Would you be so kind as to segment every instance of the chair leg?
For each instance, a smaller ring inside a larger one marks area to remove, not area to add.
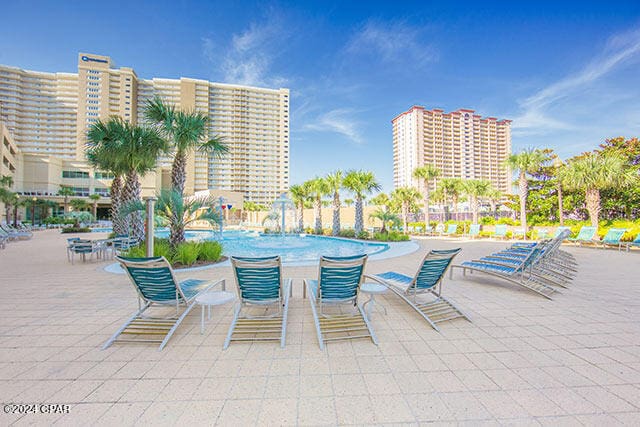
[[[313,316],[317,334],[318,343],[321,350],[324,350],[324,338],[323,338],[319,320],[317,311],[316,306],[316,299],[312,289],[308,289],[309,299],[311,305],[312,311]],[[305,287],[308,287],[308,282],[305,281]]]
[[[232,320],[231,324],[229,328],[228,333],[223,346],[223,349],[227,349],[229,345],[239,316],[242,304],[243,303],[239,302],[235,304],[234,312],[234,316]]]
[[[282,326],[281,337],[281,348],[284,348],[286,344],[286,335],[287,325],[288,311],[289,303],[290,291],[292,287],[292,280],[288,278],[284,285],[283,294],[285,298],[283,310]]]
[[[372,340],[375,345],[378,345],[378,341],[374,331],[370,324],[369,320],[362,306],[358,305],[357,307],[365,323],[370,334]]]
[[[102,350],[104,350],[111,346],[117,338],[129,325],[151,305],[151,303],[147,303],[141,308],[126,321],[105,343],[102,347]]]
[[[182,314],[176,321],[173,326],[169,331],[160,345],[158,349],[158,351],[162,350],[166,345],[168,341],[186,316],[196,305],[195,303],[191,303],[185,310]]]

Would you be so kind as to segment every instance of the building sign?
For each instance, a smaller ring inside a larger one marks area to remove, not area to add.
[[[104,63],[108,63],[108,61],[107,60],[89,57],[85,55],[84,54],[81,58],[82,61],[87,62],[95,62]]]

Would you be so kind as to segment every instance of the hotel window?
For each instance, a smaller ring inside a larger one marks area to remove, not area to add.
[[[84,179],[89,178],[89,174],[88,172],[80,171],[70,171],[66,170],[68,171],[62,171],[62,178],[80,178]]]

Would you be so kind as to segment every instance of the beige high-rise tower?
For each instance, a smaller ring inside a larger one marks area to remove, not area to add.
[[[0,121],[4,122],[21,152],[41,164],[59,164],[63,172],[56,183],[40,183],[37,188],[23,188],[24,191],[55,192],[60,184],[79,189],[78,193],[104,192],[110,178],[101,171],[87,172],[84,154],[87,128],[98,119],[105,119],[115,115],[133,123],[141,122],[146,101],[158,95],[183,110],[204,112],[209,118],[208,137],[221,136],[230,148],[229,154],[222,159],[209,158],[206,153],[196,152],[188,158],[186,190],[187,194],[210,189],[242,193],[245,199],[267,205],[289,188],[289,90],[251,87],[188,78],[172,79],[140,79],[132,68],[116,68],[108,56],[78,53],[78,74],[37,72],[0,65]],[[159,187],[169,187],[171,155],[161,160],[159,170],[145,179],[143,186],[148,192]]]
[[[484,118],[474,113],[474,110],[462,109],[445,114],[441,109],[427,110],[423,107],[415,106],[393,119],[394,187],[413,186],[424,191],[424,181],[413,178],[415,168],[428,164],[434,165],[441,173],[441,178],[482,179],[490,181],[496,189],[506,193],[511,192],[511,172],[501,164],[511,154],[511,145],[510,120],[501,120],[491,117]]]

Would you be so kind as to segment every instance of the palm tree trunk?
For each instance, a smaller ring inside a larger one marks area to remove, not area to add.
[[[16,203],[13,207],[13,226],[16,227],[17,227],[18,213],[18,203]]]
[[[408,205],[407,207],[404,203],[402,207],[403,225],[403,231],[406,235],[408,232]]]
[[[98,221],[97,220],[97,202],[94,202],[93,205],[93,214],[94,220]]]
[[[520,208],[521,211],[520,214],[521,225],[525,232],[526,233],[528,231],[527,226],[527,217],[526,206],[528,191],[528,183],[525,172],[521,172],[519,178],[519,186]]]
[[[137,172],[132,170],[127,173],[123,193],[122,202],[127,203],[140,200],[141,190]],[[135,212],[129,215],[129,223],[132,237],[139,241],[143,241],[145,232],[143,217],[140,212]]]
[[[426,230],[429,226],[430,222],[429,203],[430,195],[428,187],[428,183],[426,188],[425,191],[424,201],[425,217],[425,228]]]
[[[322,209],[322,202],[320,197],[317,197],[315,201],[314,200],[315,216],[315,233],[318,234],[322,234],[322,219],[321,215]]]
[[[122,190],[122,180],[120,176],[115,176],[111,184],[110,194],[111,200],[111,205],[110,212],[112,220],[113,227],[113,231],[116,235],[120,234],[124,234],[123,220],[120,217],[119,212],[121,204]]]
[[[170,245],[173,250],[181,243],[185,241],[184,224],[180,220],[175,220],[171,222],[170,235]]]
[[[363,201],[361,195],[356,195],[355,200],[355,222],[354,227],[356,235],[363,231]]]
[[[564,222],[563,201],[563,194],[561,185],[558,185],[558,210],[559,222],[560,226],[564,226]]]
[[[303,232],[304,228],[304,205],[305,204],[301,203],[298,206],[298,228],[300,232]]]
[[[477,196],[471,196],[471,203],[473,215],[473,224],[477,224],[478,222],[478,211],[479,209]]]
[[[172,170],[171,174],[172,186],[173,190],[179,192],[182,196],[184,193],[184,188],[186,180],[186,156],[184,152],[178,151],[175,155],[174,160],[172,164]]]
[[[64,212],[65,216],[67,214],[69,210],[68,207],[69,203],[68,196],[65,195],[64,198],[63,207],[64,205]]]
[[[334,193],[333,204],[333,214],[332,235],[337,237],[340,233],[340,201],[339,194],[337,191]]]
[[[456,222],[457,221],[459,221],[459,215],[458,202],[458,198],[459,197],[455,196],[453,198],[453,205],[455,217]]]
[[[600,191],[595,188],[587,188],[585,193],[585,197],[586,207],[590,217],[591,225],[597,228],[599,224],[599,215],[601,210],[600,199]]]

